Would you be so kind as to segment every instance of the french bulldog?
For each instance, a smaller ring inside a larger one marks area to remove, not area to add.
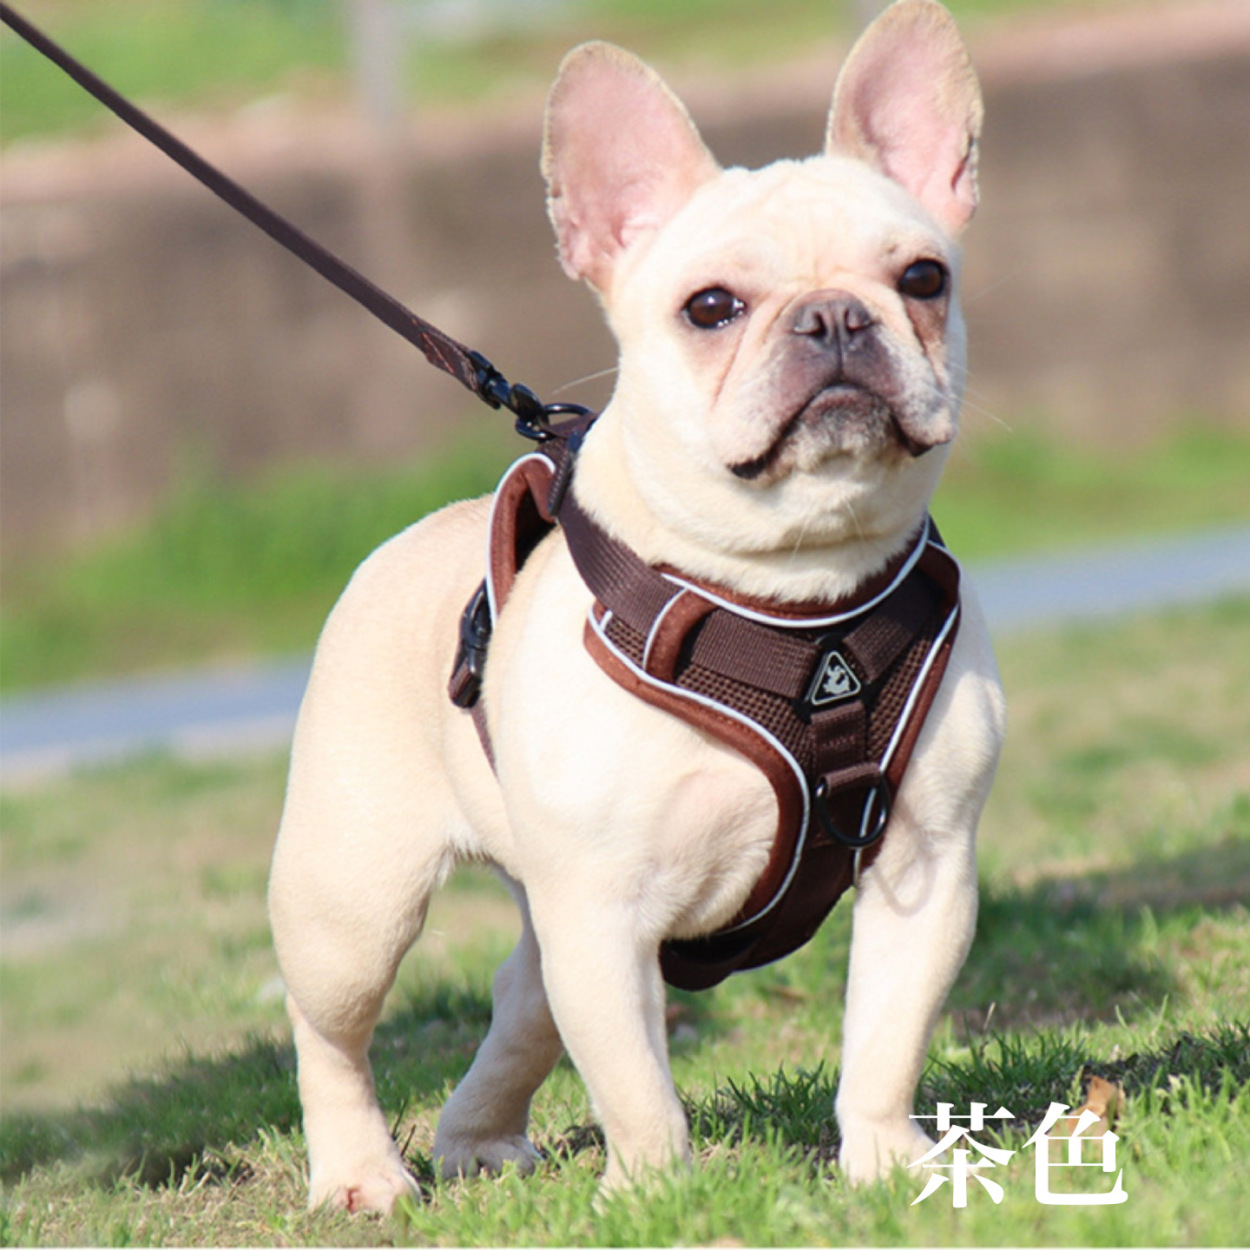
[[[294,1029],[313,1204],[387,1211],[413,1184],[376,1099],[367,1049],[400,960],[420,934],[431,895],[457,863],[489,861],[507,877],[521,911],[522,936],[494,979],[492,1024],[470,1068],[441,1113],[433,1152],[444,1175],[533,1167],[540,1156],[526,1136],[530,1099],[565,1050],[586,1083],[607,1141],[606,1190],[691,1160],[690,1134],[668,1064],[660,943],[711,932],[735,915],[767,860],[777,821],[777,799],[758,768],[728,747],[616,685],[587,655],[582,635],[591,600],[558,527],[527,560],[496,623],[482,686],[494,766],[468,714],[446,698],[462,609],[482,577],[490,499],[447,506],[390,540],[362,564],[326,623],[299,718],[269,894],[272,925]],[[979,87],[954,21],[936,0],[898,0],[862,35],[837,79],[824,153],[755,170],[719,168],[682,105],[650,68],[613,45],[587,44],[568,54],[548,102],[543,163],[561,265],[597,293],[620,349],[614,396],[585,438],[572,488],[581,509],[647,561],[770,603],[833,601],[853,592],[915,540],[956,431],[966,362],[957,241],[976,208]],[[1005,708],[983,617],[965,581],[959,635],[874,860],[856,887],[837,1111],[844,1175],[860,1183],[920,1158],[933,1144],[909,1116],[932,1030],[972,940],[977,906],[974,834],[1000,750]]]

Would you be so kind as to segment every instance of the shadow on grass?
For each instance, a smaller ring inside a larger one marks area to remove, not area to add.
[[[104,1105],[65,1112],[8,1114],[0,1118],[0,1180],[10,1184],[38,1167],[64,1162],[75,1166],[89,1183],[108,1185],[126,1176],[152,1187],[179,1184],[187,1174],[222,1178],[230,1172],[222,1151],[247,1144],[266,1131],[289,1132],[300,1126],[300,1112],[292,1046],[258,1037],[230,1054],[212,1057],[189,1056],[158,1077],[133,1081],[117,1089]],[[490,1003],[487,991],[454,984],[436,984],[418,990],[379,1026],[372,1051],[382,1109],[397,1120],[408,1107],[426,1098],[439,1098],[467,1067],[490,1021]]]
[[[948,1006],[973,1030],[984,1024],[985,1010],[994,1003],[994,1023],[1000,1027],[1065,1024],[1077,1020],[1115,1019],[1117,1014],[1159,1005],[1178,988],[1158,949],[1161,934],[1186,932],[1212,913],[1250,905],[1250,840],[1231,836],[1221,843],[1172,858],[1145,858],[1122,870],[1046,880],[1024,890],[983,887],[975,943]]]

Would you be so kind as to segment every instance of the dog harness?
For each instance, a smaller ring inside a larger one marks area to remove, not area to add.
[[[959,622],[959,570],[928,518],[908,549],[848,600],[798,605],[752,600],[663,567],[652,567],[595,523],[569,489],[579,446],[590,421],[579,420],[554,429],[554,436],[513,464],[497,488],[491,518],[487,575],[462,616],[460,649],[448,691],[454,703],[471,711],[487,754],[492,753],[479,694],[491,629],[525,560],[552,528],[562,527],[575,567],[595,598],[585,625],[584,645],[603,671],[642,700],[671,713],[745,756],[762,770],[777,797],[778,823],[768,863],[734,920],[708,936],[664,942],[660,963],[666,981],[682,989],[707,989],[734,972],[772,962],[803,945],[879,851],[897,790],[945,670]]]

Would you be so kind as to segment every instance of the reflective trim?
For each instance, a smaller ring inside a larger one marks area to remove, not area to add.
[[[859,617],[876,607],[898,588],[915,567],[929,544],[931,522],[926,515],[925,524],[915,547],[902,567],[886,588],[871,599],[846,612],[826,617],[808,617],[794,618],[774,616],[746,607],[718,595],[675,574],[665,573],[660,574],[669,582],[700,595],[734,615],[770,626],[791,629],[822,628],[841,624]]]
[[[498,620],[499,611],[493,579],[493,540],[497,510],[504,485],[521,466],[530,461],[539,461],[554,473],[552,462],[548,456],[535,452],[526,454],[512,463],[499,481],[492,498],[492,505],[486,533],[486,585],[492,623]]]
[[[960,604],[958,600],[931,646],[924,662],[912,685],[910,693],[892,737],[883,756],[880,767],[883,773],[888,769],[906,727],[912,719],[918,699],[941,648],[955,626],[960,614]]]
[[[671,609],[687,594],[693,592],[683,589],[667,601],[664,607],[657,615],[647,636],[644,647],[642,661],[643,669],[649,671],[652,647],[664,620]]]

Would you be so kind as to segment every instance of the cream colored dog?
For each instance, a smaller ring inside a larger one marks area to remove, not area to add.
[[[294,1027],[314,1203],[387,1210],[412,1184],[376,1100],[366,1050],[399,961],[420,933],[431,893],[459,861],[490,860],[513,882],[524,932],[495,979],[493,1022],[474,1063],[442,1113],[434,1151],[447,1175],[536,1161],[526,1134],[529,1100],[565,1049],[585,1080],[608,1139],[607,1187],[690,1158],[688,1128],[669,1070],[658,950],[663,939],[704,934],[735,915],[765,863],[776,825],[776,798],[761,772],[739,755],[618,687],[584,650],[582,634],[591,599],[557,529],[528,560],[496,626],[483,690],[498,771],[492,771],[469,716],[446,698],[462,609],[482,576],[489,499],[449,506],[388,542],[362,565],[325,626],[298,726],[270,893],[272,922]],[[751,595],[786,601],[836,600],[879,571],[917,532],[955,433],[965,358],[955,241],[975,209],[980,92],[952,19],[933,0],[900,0],[866,32],[839,77],[824,155],[754,171],[718,169],[680,104],[650,69],[615,47],[588,44],[568,56],[549,102],[544,167],[563,268],[598,291],[621,349],[617,391],[585,442],[573,488],[584,509],[646,559]],[[946,675],[895,803],[882,850],[857,892],[837,1109],[845,1174],[860,1182],[920,1156],[931,1143],[909,1117],[931,1030],[972,939],[976,911],[975,828],[1000,748],[1004,711],[991,648],[976,602],[965,592],[962,625]]]

